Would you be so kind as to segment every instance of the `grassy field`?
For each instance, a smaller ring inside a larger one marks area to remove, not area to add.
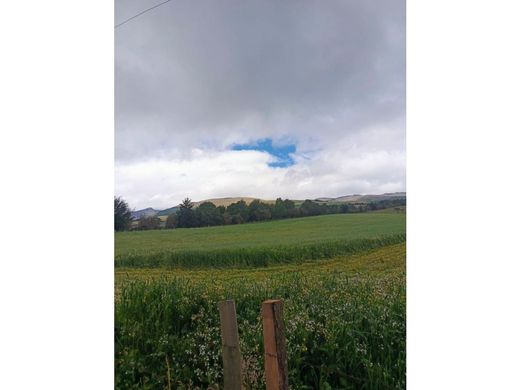
[[[358,214],[339,214],[256,223],[237,225],[220,226],[204,228],[119,232],[115,235],[116,245],[115,251],[116,256],[135,251],[156,251],[173,249],[177,250],[198,248],[203,249],[217,249],[235,247],[247,247],[267,245],[309,243],[324,240],[366,238],[381,235],[401,233],[405,233],[405,214],[386,214],[382,215],[366,213]]]
[[[397,244],[359,255],[340,257],[325,261],[248,270],[193,271],[177,270],[118,269],[116,273],[117,287],[116,322],[116,389],[150,389],[177,388],[222,388],[222,374],[217,303],[223,299],[234,298],[236,303],[246,388],[255,389],[265,388],[263,380],[263,354],[260,304],[264,299],[284,298],[289,368],[289,382],[294,389],[405,389],[405,244]]]
[[[124,232],[115,234],[115,266],[192,266],[196,267],[213,266],[266,266],[274,263],[329,258],[335,255],[348,254],[385,245],[404,241],[406,215],[402,214],[341,214],[283,220],[261,223],[203,228]]]
[[[397,206],[399,207],[394,207],[377,210],[372,211],[368,211],[369,213],[384,214],[400,214],[405,215],[406,211],[406,206]],[[395,209],[397,208],[398,210]]]
[[[116,287],[137,280],[169,280],[181,278],[186,278],[192,281],[201,282],[212,280],[217,284],[222,282],[232,282],[236,279],[240,280],[247,278],[254,280],[266,279],[274,275],[293,272],[306,273],[317,271],[322,272],[334,272],[348,273],[352,275],[368,275],[372,273],[378,276],[402,271],[404,264],[404,255],[405,243],[401,243],[374,250],[367,254],[360,254],[349,256],[343,256],[321,262],[309,261],[297,264],[278,265],[269,267],[250,269],[222,269],[217,272],[213,269],[201,269],[193,270],[180,268],[174,269],[152,268],[127,268],[121,267],[116,269],[115,273]]]
[[[284,317],[286,329],[290,386],[294,389],[405,389],[405,335],[405,216],[401,214],[367,213],[323,216],[244,225],[163,231],[116,233],[115,302],[115,380],[117,389],[222,389],[222,367],[217,303],[221,300],[232,298],[236,303],[243,364],[244,387],[248,389],[264,389],[262,327],[259,307],[264,299],[284,299]],[[241,251],[259,259],[279,252],[280,258],[258,263],[228,262],[223,268],[221,262]],[[181,253],[190,254],[181,262],[154,262],[150,260]],[[141,261],[129,268],[116,261],[135,256]],[[314,258],[317,248],[321,248],[320,256]],[[300,249],[298,257],[290,254]]]

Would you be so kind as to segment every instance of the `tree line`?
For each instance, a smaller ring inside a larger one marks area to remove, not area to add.
[[[185,198],[176,212],[168,215],[164,227],[168,229],[177,228],[188,228],[238,224],[292,218],[322,215],[327,214],[352,213],[358,213],[393,207],[397,209],[406,205],[406,199],[390,199],[367,203],[354,204],[350,203],[333,204],[319,203],[308,199],[298,205],[292,200],[279,198],[273,203],[266,203],[259,200],[252,201],[249,205],[243,200],[233,203],[227,206],[217,206],[211,202],[203,202],[198,207],[194,207],[194,203],[189,198]],[[132,228],[132,221],[130,208],[124,200],[119,197],[115,199],[115,231],[128,230]],[[139,219],[135,228],[139,230],[149,230],[162,228],[161,220],[156,216],[148,216]]]

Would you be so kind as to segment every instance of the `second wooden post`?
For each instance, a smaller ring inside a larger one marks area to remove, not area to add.
[[[219,301],[219,309],[221,330],[222,348],[224,384],[224,390],[240,390],[242,386],[241,367],[241,354],[240,350],[235,305],[234,300]]]
[[[266,385],[266,390],[286,390],[289,388],[288,383],[288,372],[285,333],[283,318],[283,302],[280,300],[267,300],[262,303],[263,332],[264,338],[265,375]]]

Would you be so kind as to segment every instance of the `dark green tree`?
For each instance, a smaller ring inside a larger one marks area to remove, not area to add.
[[[287,199],[286,198],[283,202],[285,207],[288,211],[296,208],[294,201]]]
[[[271,209],[269,205],[258,200],[255,200],[250,203],[249,208],[249,221],[261,221],[270,220],[272,216]]]
[[[374,202],[370,202],[367,207],[368,207],[368,210],[373,211],[378,209],[378,204],[377,204]]]
[[[301,209],[298,207],[294,207],[296,208],[290,209],[288,211],[288,217],[291,218],[297,218],[302,216]]]
[[[290,218],[294,218],[299,217],[301,216],[301,212],[300,208],[296,207],[294,201],[285,198],[284,203],[285,207],[287,211],[287,217]]]
[[[304,201],[300,207],[301,212],[303,217],[304,216],[309,216],[320,215],[322,212],[320,205],[308,199]]]
[[[193,209],[194,205],[190,198],[185,198],[181,204],[177,212],[178,222],[178,227],[187,227],[187,228],[199,226],[196,215]]]
[[[158,229],[160,226],[160,220],[158,217],[154,216],[149,216],[147,217],[142,217],[138,222],[138,229],[141,230],[149,230]]]
[[[114,223],[115,231],[122,231],[130,229],[131,219],[131,211],[129,207],[127,202],[120,197],[114,197]]]
[[[281,198],[277,198],[274,205],[272,212],[272,218],[274,219],[278,219],[287,218],[288,216],[288,212],[285,201],[284,202]]]
[[[240,214],[236,214],[231,217],[231,224],[243,224],[245,222]]]
[[[178,218],[177,214],[173,213],[171,214],[169,214],[166,220],[165,227],[169,229],[176,228],[178,225]]]
[[[211,226],[220,225],[223,223],[223,219],[219,209],[211,202],[204,202],[198,206],[195,210],[195,212],[199,226]]]
[[[224,225],[228,225],[232,224],[232,217],[228,212],[224,212],[222,215]]]
[[[351,206],[350,208],[349,204],[343,203],[345,204],[341,204],[340,208],[340,212],[343,213],[347,213],[351,212]]]
[[[249,220],[249,209],[245,201],[241,200],[240,201],[230,204],[226,209],[226,211],[231,217],[239,215],[240,216],[242,221],[244,222],[248,222]]]

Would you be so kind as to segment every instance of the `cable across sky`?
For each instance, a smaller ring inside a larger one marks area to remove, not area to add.
[[[172,0],[167,0],[163,2],[149,8],[121,22],[115,25],[115,28],[117,28],[126,23],[142,15],[147,12],[152,10],[171,1]]]

